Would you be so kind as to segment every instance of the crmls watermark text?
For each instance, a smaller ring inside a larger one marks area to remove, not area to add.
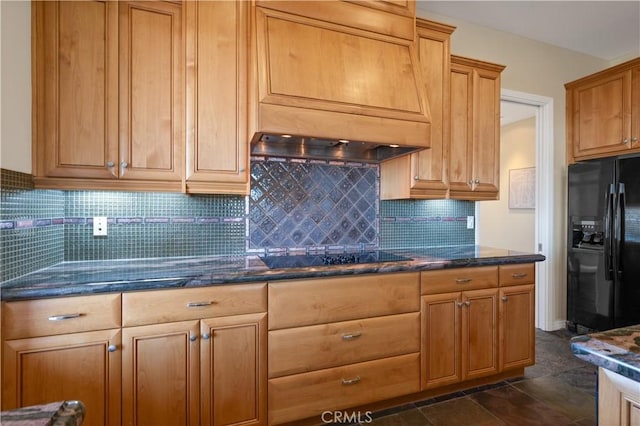
[[[321,419],[323,423],[327,424],[332,423],[371,423],[373,420],[371,411],[362,412],[358,411],[349,412],[339,411],[324,411],[321,415]]]

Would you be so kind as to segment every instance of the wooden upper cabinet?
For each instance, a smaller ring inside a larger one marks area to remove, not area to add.
[[[186,22],[187,110],[187,169],[186,178],[187,192],[248,194],[249,189],[249,167],[247,126],[248,42],[250,2],[231,2],[210,1],[196,2],[190,1],[185,3]]]
[[[257,139],[263,134],[290,134],[328,139],[343,139],[428,148],[430,115],[413,40],[394,37],[347,24],[343,20],[356,19],[361,20],[370,11],[372,22],[384,21],[385,13],[381,10],[352,3],[327,1],[275,2],[258,2],[255,15],[257,83],[250,96],[254,109],[250,121],[251,134]],[[344,14],[343,7],[355,7],[353,16]]]
[[[504,66],[452,55],[451,59],[450,126],[449,184],[450,199],[483,200],[498,199],[499,195],[500,105],[500,74]]]
[[[570,164],[575,161],[640,151],[640,58],[639,58],[565,85],[567,100],[567,124],[568,160]]]
[[[182,26],[181,5],[163,2],[72,1],[34,2],[32,37],[34,41],[33,105],[34,109],[34,176],[37,187],[96,189],[180,190],[182,176],[183,92]]]
[[[455,28],[447,25],[421,19],[417,19],[417,41],[420,67],[423,75],[431,114],[431,148],[408,156],[404,156],[381,163],[381,199],[404,199],[408,198],[429,199],[445,199],[448,191],[448,172],[447,168],[449,147],[449,92],[450,70],[450,36]]]
[[[34,144],[34,174],[37,184],[40,177],[75,177],[108,179],[117,177],[117,167],[112,167],[118,160],[118,6],[117,2],[87,1],[33,2],[34,8],[32,30],[34,46],[33,72]]]
[[[183,133],[182,82],[182,14],[180,5],[166,2],[130,2],[120,1],[119,5],[120,31],[119,67],[120,71],[120,159],[120,177],[127,179],[156,180],[182,180],[182,145],[181,138]]]

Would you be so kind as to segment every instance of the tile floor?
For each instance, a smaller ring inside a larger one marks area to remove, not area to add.
[[[569,340],[572,336],[568,331],[545,332],[538,330],[536,337],[536,365],[525,369],[525,376],[466,392],[461,392],[428,400],[373,414],[373,421],[368,425],[381,426],[475,426],[511,425],[515,426],[538,425],[561,426],[565,425],[582,426],[596,426],[596,374],[597,368],[573,356],[570,350]]]

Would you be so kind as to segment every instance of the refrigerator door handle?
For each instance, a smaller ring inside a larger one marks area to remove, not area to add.
[[[611,219],[613,211],[613,195],[615,190],[614,185],[610,185],[605,194],[604,224],[604,264],[605,280],[613,280],[613,264],[612,260],[613,242],[611,228]]]
[[[616,200],[616,207],[614,223],[615,257],[616,255],[617,263],[616,268],[618,273],[623,273],[622,257],[623,246],[622,242],[624,233],[623,226],[624,228],[625,203],[625,187],[624,183],[619,183]]]

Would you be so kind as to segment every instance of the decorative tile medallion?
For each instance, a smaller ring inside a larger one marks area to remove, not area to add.
[[[251,191],[249,199],[249,238],[247,251],[264,249],[268,250],[305,249],[319,250],[335,248],[353,249],[378,248],[378,166],[359,163],[337,164],[323,161],[253,159],[251,164]]]

